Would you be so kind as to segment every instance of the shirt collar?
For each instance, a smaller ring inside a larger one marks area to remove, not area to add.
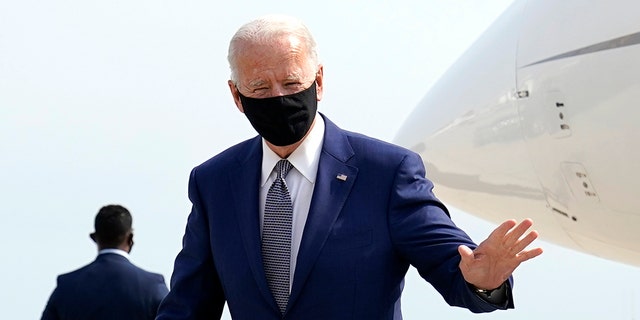
[[[109,248],[107,249],[103,249],[98,252],[98,255],[106,254],[111,253],[120,255],[128,259],[129,259],[129,254],[125,251],[118,249],[113,248]]]
[[[297,171],[298,171],[311,183],[315,183],[320,154],[324,137],[325,125],[324,121],[321,115],[316,113],[315,118],[315,122],[309,134],[293,153],[287,158]],[[261,186],[265,185],[276,164],[281,158],[269,148],[263,137],[262,142],[263,153],[262,166]]]

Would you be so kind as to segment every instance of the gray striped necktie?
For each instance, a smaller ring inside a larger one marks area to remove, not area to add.
[[[287,160],[280,160],[276,165],[277,176],[267,194],[263,219],[262,242],[262,253],[263,263],[268,284],[281,312],[285,311],[289,296],[290,270],[291,241],[292,229],[292,218],[293,212],[292,201],[284,179],[293,165]]]

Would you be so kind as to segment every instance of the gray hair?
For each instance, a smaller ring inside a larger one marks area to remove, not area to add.
[[[247,23],[240,27],[230,41],[227,58],[230,66],[231,72],[230,78],[233,83],[237,83],[237,57],[242,54],[242,43],[263,43],[271,41],[284,34],[290,34],[298,37],[306,46],[310,62],[317,66],[318,64],[318,57],[315,40],[308,29],[301,20],[289,16],[281,15],[267,15]]]

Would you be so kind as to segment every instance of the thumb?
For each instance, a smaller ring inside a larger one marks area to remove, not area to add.
[[[466,261],[473,260],[474,256],[473,250],[472,250],[468,247],[465,245],[461,245],[458,247],[458,251],[461,257],[462,261]]]

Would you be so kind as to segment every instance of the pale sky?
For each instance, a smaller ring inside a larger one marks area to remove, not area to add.
[[[168,284],[190,207],[186,187],[190,169],[228,147],[255,134],[245,117],[235,108],[226,83],[229,73],[226,58],[228,40],[241,24],[266,13],[286,13],[303,19],[315,36],[324,67],[325,95],[318,109],[343,128],[391,141],[404,119],[432,85],[512,1],[508,0],[325,1],[304,3],[300,1],[142,1],[0,0],[0,198],[3,206],[0,242],[4,256],[0,270],[5,275],[0,300],[4,319],[38,319],[59,275],[77,269],[93,260],[97,250],[87,235],[93,231],[93,218],[101,206],[115,202],[129,208],[134,218],[135,242],[131,261],[148,270],[163,273]],[[539,240],[546,251],[542,256],[521,266],[515,273],[515,310],[478,316],[462,309],[447,307],[435,290],[412,271],[408,276],[403,301],[404,319],[632,319],[640,316],[640,269],[570,251]],[[452,219],[478,242],[486,238],[495,226],[452,208]]]

